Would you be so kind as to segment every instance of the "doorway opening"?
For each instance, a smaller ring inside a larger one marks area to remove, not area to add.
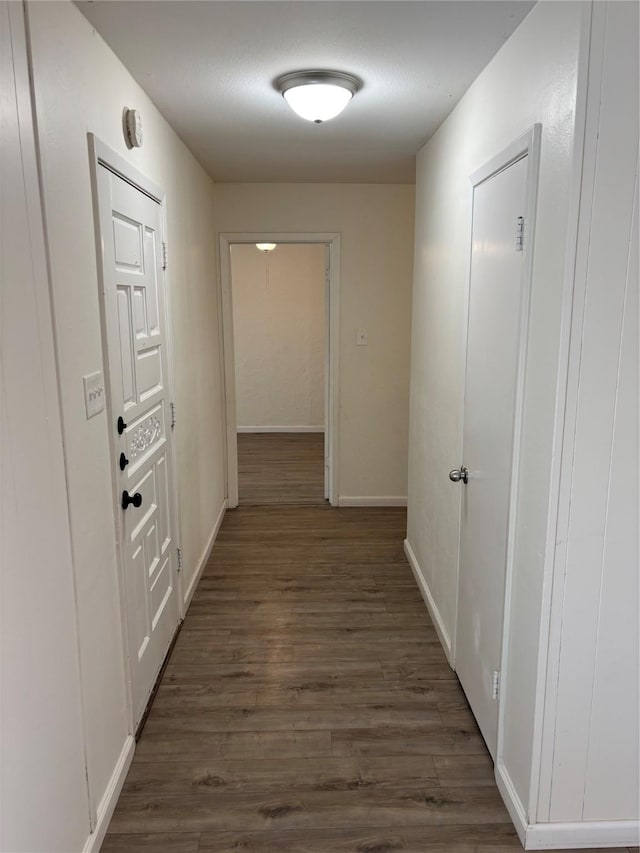
[[[339,234],[291,234],[255,233],[220,235],[220,251],[226,410],[228,506],[242,504],[317,504],[326,501],[337,506],[337,375],[339,271]],[[258,248],[256,244],[274,245],[273,249]]]

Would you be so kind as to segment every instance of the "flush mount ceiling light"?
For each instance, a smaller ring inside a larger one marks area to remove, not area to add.
[[[263,243],[255,243],[257,249],[265,253],[267,253],[275,249],[277,245],[276,243],[270,243],[267,242]]]
[[[361,81],[355,76],[343,72],[329,71],[310,70],[285,74],[275,81],[275,86],[296,114],[309,121],[319,123],[333,118],[342,112],[353,96],[361,87]]]

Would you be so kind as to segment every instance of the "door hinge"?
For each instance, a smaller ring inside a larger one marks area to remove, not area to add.
[[[176,424],[176,405],[174,402],[170,402],[170,416],[171,414],[170,423],[170,428],[173,430]]]
[[[495,670],[492,674],[492,697],[494,700],[498,698],[500,691],[500,671]]]
[[[164,241],[162,241],[162,269],[165,270],[167,269],[168,259],[168,254],[167,243]]]
[[[181,573],[183,566],[183,561],[182,550],[179,546],[177,549],[177,571]]]
[[[524,230],[524,217],[518,216],[516,223],[516,245],[515,250],[519,252],[523,252]]]

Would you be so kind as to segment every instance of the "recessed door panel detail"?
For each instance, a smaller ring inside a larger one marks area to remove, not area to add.
[[[176,578],[175,514],[171,433],[166,426],[168,365],[166,303],[159,251],[162,242],[159,204],[102,166],[99,170],[100,222],[104,248],[104,307],[107,335],[111,405],[113,416],[114,474],[117,479],[118,505],[129,647],[134,723],[139,722],[179,620],[179,603]],[[125,501],[126,509],[122,509],[122,497],[125,492],[137,502]],[[119,433],[115,424],[121,415],[126,425]],[[122,454],[127,464],[118,463]]]
[[[119,287],[117,291],[118,335],[117,342],[122,386],[123,410],[135,404],[135,390],[133,370],[133,351],[131,343],[131,308],[129,299],[130,295],[128,289]]]
[[[130,507],[126,510],[127,518],[127,526],[131,533],[131,541],[133,542],[140,534],[144,532],[145,527],[150,523],[151,519],[157,508],[155,476],[155,467],[151,467],[146,473],[143,478],[134,485],[132,490],[141,495],[142,499],[140,507]]]
[[[159,297],[156,286],[147,288],[147,309],[148,335],[159,334]],[[145,260],[153,281],[157,281],[156,255],[157,257],[156,235],[152,230],[146,229],[144,238]]]
[[[141,542],[133,551],[129,567],[128,586],[131,591],[131,599],[128,603],[130,608],[128,622],[129,640],[133,643],[138,660],[140,658],[148,641],[148,620],[145,590],[144,567],[144,550]]]
[[[116,266],[131,272],[142,272],[142,237],[140,224],[133,222],[115,214],[113,220],[114,249]]]
[[[145,548],[147,556],[148,568],[148,573],[149,577],[152,577],[160,561],[158,542],[157,524],[153,523],[146,531],[146,541]]]
[[[138,340],[148,336],[146,312],[146,292],[144,287],[134,287],[133,291],[134,297],[135,336]]]
[[[156,466],[156,478],[158,493],[159,508],[158,529],[161,552],[163,555],[171,542],[170,516],[168,496],[169,492],[167,460],[165,455],[158,459]]]
[[[135,473],[139,465],[151,454],[156,451],[165,438],[164,408],[158,404],[149,413],[144,415],[142,420],[130,424],[126,432],[127,449],[126,453],[132,466],[129,471],[129,478]]]
[[[161,616],[169,596],[172,591],[170,580],[170,574],[168,570],[169,562],[167,559],[163,564],[159,572],[156,572],[156,577],[154,578],[151,592],[152,620],[152,627],[155,627]]]
[[[160,347],[153,347],[138,353],[137,358],[136,371],[138,386],[139,402],[143,402],[162,389],[163,382],[162,371],[161,352]]]

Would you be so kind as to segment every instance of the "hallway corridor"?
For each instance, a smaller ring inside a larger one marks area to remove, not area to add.
[[[104,853],[224,853],[241,850],[247,853],[369,853],[443,851],[495,853],[521,849],[493,780],[492,765],[454,674],[449,669],[403,553],[405,510],[248,506],[228,513],[175,647],[144,730],[103,849]]]
[[[272,504],[324,504],[324,433],[241,433],[237,435],[239,501],[242,506]]]

